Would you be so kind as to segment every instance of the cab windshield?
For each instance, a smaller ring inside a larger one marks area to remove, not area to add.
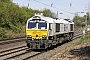
[[[47,29],[47,23],[45,22],[39,22],[38,25],[38,29]]]
[[[35,29],[36,27],[36,23],[34,22],[29,22],[28,25],[28,29]]]

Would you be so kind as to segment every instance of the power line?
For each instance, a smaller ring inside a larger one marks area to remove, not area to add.
[[[50,5],[44,3],[36,0],[32,0],[34,1],[42,4],[53,8],[56,9],[66,12],[71,14],[75,14],[70,12],[69,12],[56,7],[52,6],[52,4]]]

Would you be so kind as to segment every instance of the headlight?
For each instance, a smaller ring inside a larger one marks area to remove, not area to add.
[[[28,38],[32,38],[32,36],[31,35],[27,35]]]
[[[43,35],[42,38],[45,39],[46,39],[46,35]]]
[[[44,36],[43,34],[42,38],[46,37]]]

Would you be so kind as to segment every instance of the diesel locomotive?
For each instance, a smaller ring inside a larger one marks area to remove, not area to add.
[[[43,16],[43,14],[35,14],[35,15],[27,20],[26,27],[26,39],[27,37],[26,43],[28,48],[33,49],[48,49],[46,48],[53,46],[51,45],[55,45],[63,42],[64,41],[68,40],[72,40],[72,39],[74,35],[74,22],[70,20],[60,19],[56,19],[48,17]]]

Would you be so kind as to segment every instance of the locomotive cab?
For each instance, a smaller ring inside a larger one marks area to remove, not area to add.
[[[33,20],[29,20],[31,21],[27,22],[27,28],[26,33],[27,39],[32,40],[47,40],[48,38],[48,30],[47,32],[48,28],[48,23],[46,21],[39,19],[35,19]]]

